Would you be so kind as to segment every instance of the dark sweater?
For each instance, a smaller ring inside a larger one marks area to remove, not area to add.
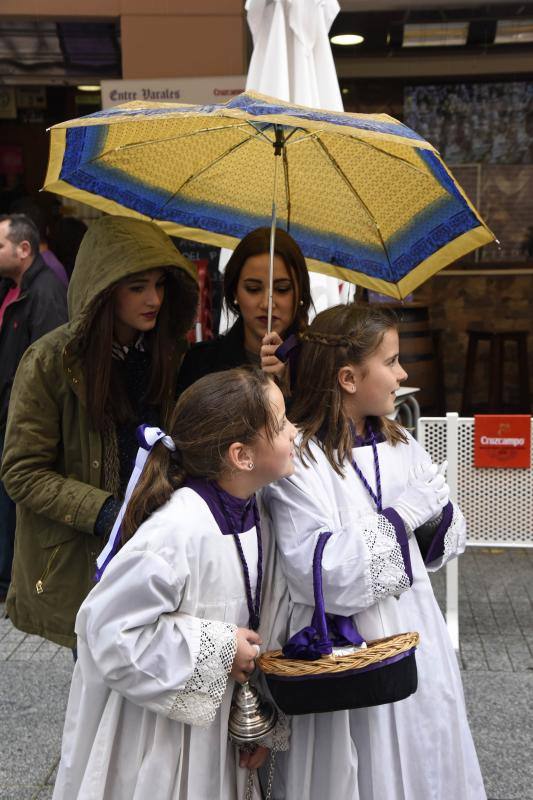
[[[184,357],[178,378],[178,395],[198,379],[208,374],[238,367],[250,363],[244,345],[244,326],[240,317],[228,332],[211,340],[194,344]]]
[[[150,375],[150,353],[131,346],[122,362],[113,358],[113,369],[118,370],[125,387],[127,396],[132,406],[133,418],[127,421],[116,424],[116,428],[120,474],[120,498],[124,497],[128,482],[134,467],[139,445],[137,441],[136,432],[138,426],[144,423],[151,425],[159,425],[159,415],[156,408],[147,404],[143,397],[148,387]],[[111,529],[122,504],[122,500],[111,496],[103,505],[95,524],[95,534],[102,536],[107,536]]]

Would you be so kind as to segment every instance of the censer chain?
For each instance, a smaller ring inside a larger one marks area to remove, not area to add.
[[[271,751],[270,758],[267,786],[267,791],[264,800],[271,800],[274,771],[275,755],[275,751]],[[254,770],[249,770],[244,800],[253,800],[253,782]]]

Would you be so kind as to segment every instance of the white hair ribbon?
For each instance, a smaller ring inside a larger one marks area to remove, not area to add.
[[[172,451],[176,451],[176,446],[172,438],[159,428],[143,424],[137,428],[136,434],[139,445],[134,467],[127,486],[123,503],[116,518],[107,543],[96,561],[97,569],[95,575],[95,582],[99,581],[105,569],[117,550],[121,539],[121,527],[128,503],[144,468],[147,459],[154,445],[160,440],[166,448]]]

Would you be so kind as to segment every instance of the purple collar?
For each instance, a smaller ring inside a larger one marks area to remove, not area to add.
[[[355,429],[352,423],[350,423],[352,429],[353,441],[353,448],[372,446],[372,443],[378,444],[386,440],[383,433],[380,429],[376,419],[367,417],[366,420],[365,433],[361,435],[356,434]]]
[[[246,500],[236,497],[224,491],[216,482],[206,479],[189,477],[183,484],[197,493],[207,504],[216,521],[221,532],[225,535],[232,535],[235,543],[242,566],[249,617],[249,627],[255,630],[259,628],[263,566],[262,568],[262,552],[261,529],[258,509],[255,494]],[[248,531],[254,527],[256,532],[258,554],[257,567],[257,580],[253,597],[248,566],[240,538],[238,534]]]
[[[245,500],[233,496],[222,489],[212,481],[204,478],[188,477],[183,485],[193,490],[205,501],[214,517],[222,534],[227,535],[233,535],[245,532],[255,527],[254,496]],[[221,498],[224,505],[223,509],[221,502]]]
[[[372,445],[372,441],[370,435],[365,433],[362,437],[356,434],[354,437],[354,448],[364,447]],[[374,435],[374,440],[376,444],[382,443],[386,439],[382,431],[377,431]]]

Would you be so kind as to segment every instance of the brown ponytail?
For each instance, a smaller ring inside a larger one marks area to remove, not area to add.
[[[124,542],[131,538],[143,521],[169,500],[173,492],[183,484],[187,476],[217,479],[225,471],[227,450],[232,443],[252,444],[262,431],[271,442],[277,431],[277,421],[266,392],[272,380],[259,369],[242,367],[204,376],[185,390],[175,406],[167,432],[173,439],[177,451],[172,452],[160,441],[155,444],[148,458],[139,481],[128,504],[122,525],[122,538]]]

